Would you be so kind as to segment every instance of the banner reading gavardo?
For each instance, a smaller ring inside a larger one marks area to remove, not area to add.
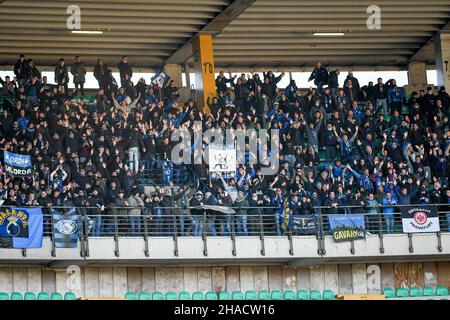
[[[2,208],[0,211],[0,247],[5,248],[42,248],[43,232],[43,219],[42,210],[38,208]]]
[[[209,168],[210,172],[235,172],[237,167],[236,152],[236,148],[222,148],[210,145],[209,148]]]
[[[23,155],[12,153],[4,150],[4,159],[6,172],[12,175],[17,176],[31,176],[33,173],[33,169],[31,159],[29,155]]]
[[[401,211],[403,230],[404,233],[417,233],[436,232],[440,232],[439,220],[439,216],[437,208],[433,206],[427,207],[422,207],[419,206],[415,207],[401,207]]]
[[[333,236],[335,242],[340,242],[356,240],[365,238],[366,231],[365,230],[365,224],[364,215],[356,214],[335,214],[328,216],[330,225]]]

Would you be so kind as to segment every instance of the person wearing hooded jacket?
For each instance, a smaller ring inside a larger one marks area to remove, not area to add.
[[[310,76],[308,80],[308,82],[314,80],[314,84],[317,86],[317,90],[316,94],[320,96],[322,95],[323,87],[324,85],[328,84],[329,78],[329,74],[328,70],[324,67],[322,65],[320,61],[318,61]]]
[[[239,191],[238,196],[234,203],[234,207],[236,208],[236,215],[237,235],[240,236],[248,236],[247,219],[247,209],[249,206],[249,202],[243,191]]]

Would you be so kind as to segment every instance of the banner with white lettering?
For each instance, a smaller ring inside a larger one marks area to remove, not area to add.
[[[401,211],[403,228],[403,233],[417,233],[436,232],[440,232],[439,216],[437,208],[433,206],[427,207],[421,207],[401,207]]]
[[[356,240],[360,239],[364,239],[366,234],[365,225],[364,215],[358,214],[334,214],[328,216],[330,226],[333,236],[335,242],[340,242]]]
[[[29,155],[16,154],[8,151],[4,151],[4,159],[6,172],[12,175],[17,176],[31,176],[33,173],[33,169],[31,159]]]

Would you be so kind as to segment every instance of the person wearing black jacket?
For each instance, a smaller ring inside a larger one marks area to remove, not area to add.
[[[29,67],[24,55],[20,54],[19,58],[16,63],[14,67],[14,73],[16,77],[18,85],[18,86],[22,86],[28,79],[28,67]]]
[[[231,84],[234,89],[235,98],[234,100],[234,104],[238,113],[242,111],[244,112],[244,114],[248,112],[245,107],[244,102],[247,97],[248,93],[248,91],[246,83],[243,83],[241,78],[239,78],[238,77],[236,85],[234,82],[234,77],[231,83]]]
[[[129,65],[127,56],[122,56],[122,57],[121,61],[117,64],[120,73],[121,85],[123,87],[127,87],[128,80],[131,80],[133,74],[132,67]]]
[[[323,86],[327,84],[328,84],[329,78],[329,74],[328,70],[324,67],[322,66],[320,61],[316,62],[316,66],[313,70],[308,80],[308,82],[314,80],[314,84],[316,85],[318,90],[317,89],[316,95],[322,96]]]
[[[64,58],[60,58],[58,64],[55,68],[55,83],[58,85],[62,85],[66,94],[68,91],[68,83],[69,81],[68,68],[65,62]]]
[[[125,147],[127,146],[129,157],[129,161],[131,170],[135,173],[137,173],[139,169],[140,147],[145,152],[145,147],[142,136],[139,131],[139,126],[135,126],[127,130],[123,138]]]
[[[216,79],[215,82],[216,83],[217,95],[220,95],[221,91],[224,95],[225,94],[228,88],[227,87],[227,83],[231,83],[237,76],[236,75],[231,79],[226,78],[223,71],[220,71],[219,74]]]
[[[197,207],[204,205],[204,197],[202,192],[201,191],[197,191],[194,196],[190,201],[191,213],[193,220],[194,228],[193,232],[193,236],[201,236],[203,233],[203,227],[204,225],[203,220],[203,216],[204,210]]]
[[[337,95],[338,95],[339,84],[338,79],[340,74],[340,70],[338,69],[335,70],[330,72],[328,82],[328,87],[330,88],[330,92],[333,103],[334,104],[335,104]]]
[[[324,134],[324,140],[326,156],[326,161],[327,163],[331,163],[336,159],[337,155],[337,144],[338,142],[336,137],[333,131],[333,127],[331,122],[328,122],[326,130]]]
[[[374,87],[374,97],[376,102],[377,110],[378,110],[381,106],[383,111],[384,115],[386,115],[388,111],[387,106],[387,88],[386,86],[383,82],[382,78],[378,78],[377,83]]]
[[[94,76],[98,82],[99,86],[99,88],[101,88],[105,89],[106,77],[107,79],[108,73],[108,66],[105,64],[104,64],[102,59],[98,59],[97,62],[97,63],[94,68]]]

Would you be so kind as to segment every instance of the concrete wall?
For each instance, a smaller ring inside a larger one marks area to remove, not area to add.
[[[202,266],[126,267],[108,266],[96,266],[82,267],[72,275],[66,269],[55,270],[38,267],[8,266],[0,266],[0,291],[7,292],[45,291],[49,293],[54,291],[65,292],[71,290],[79,296],[92,297],[123,297],[126,292],[155,291],[165,292],[170,291],[209,291],[283,290],[314,289],[319,290],[330,289],[337,293],[380,293],[383,287],[404,288],[442,285],[450,288],[450,262],[433,262],[332,264],[304,267],[296,267],[257,265],[223,266],[206,267]]]

